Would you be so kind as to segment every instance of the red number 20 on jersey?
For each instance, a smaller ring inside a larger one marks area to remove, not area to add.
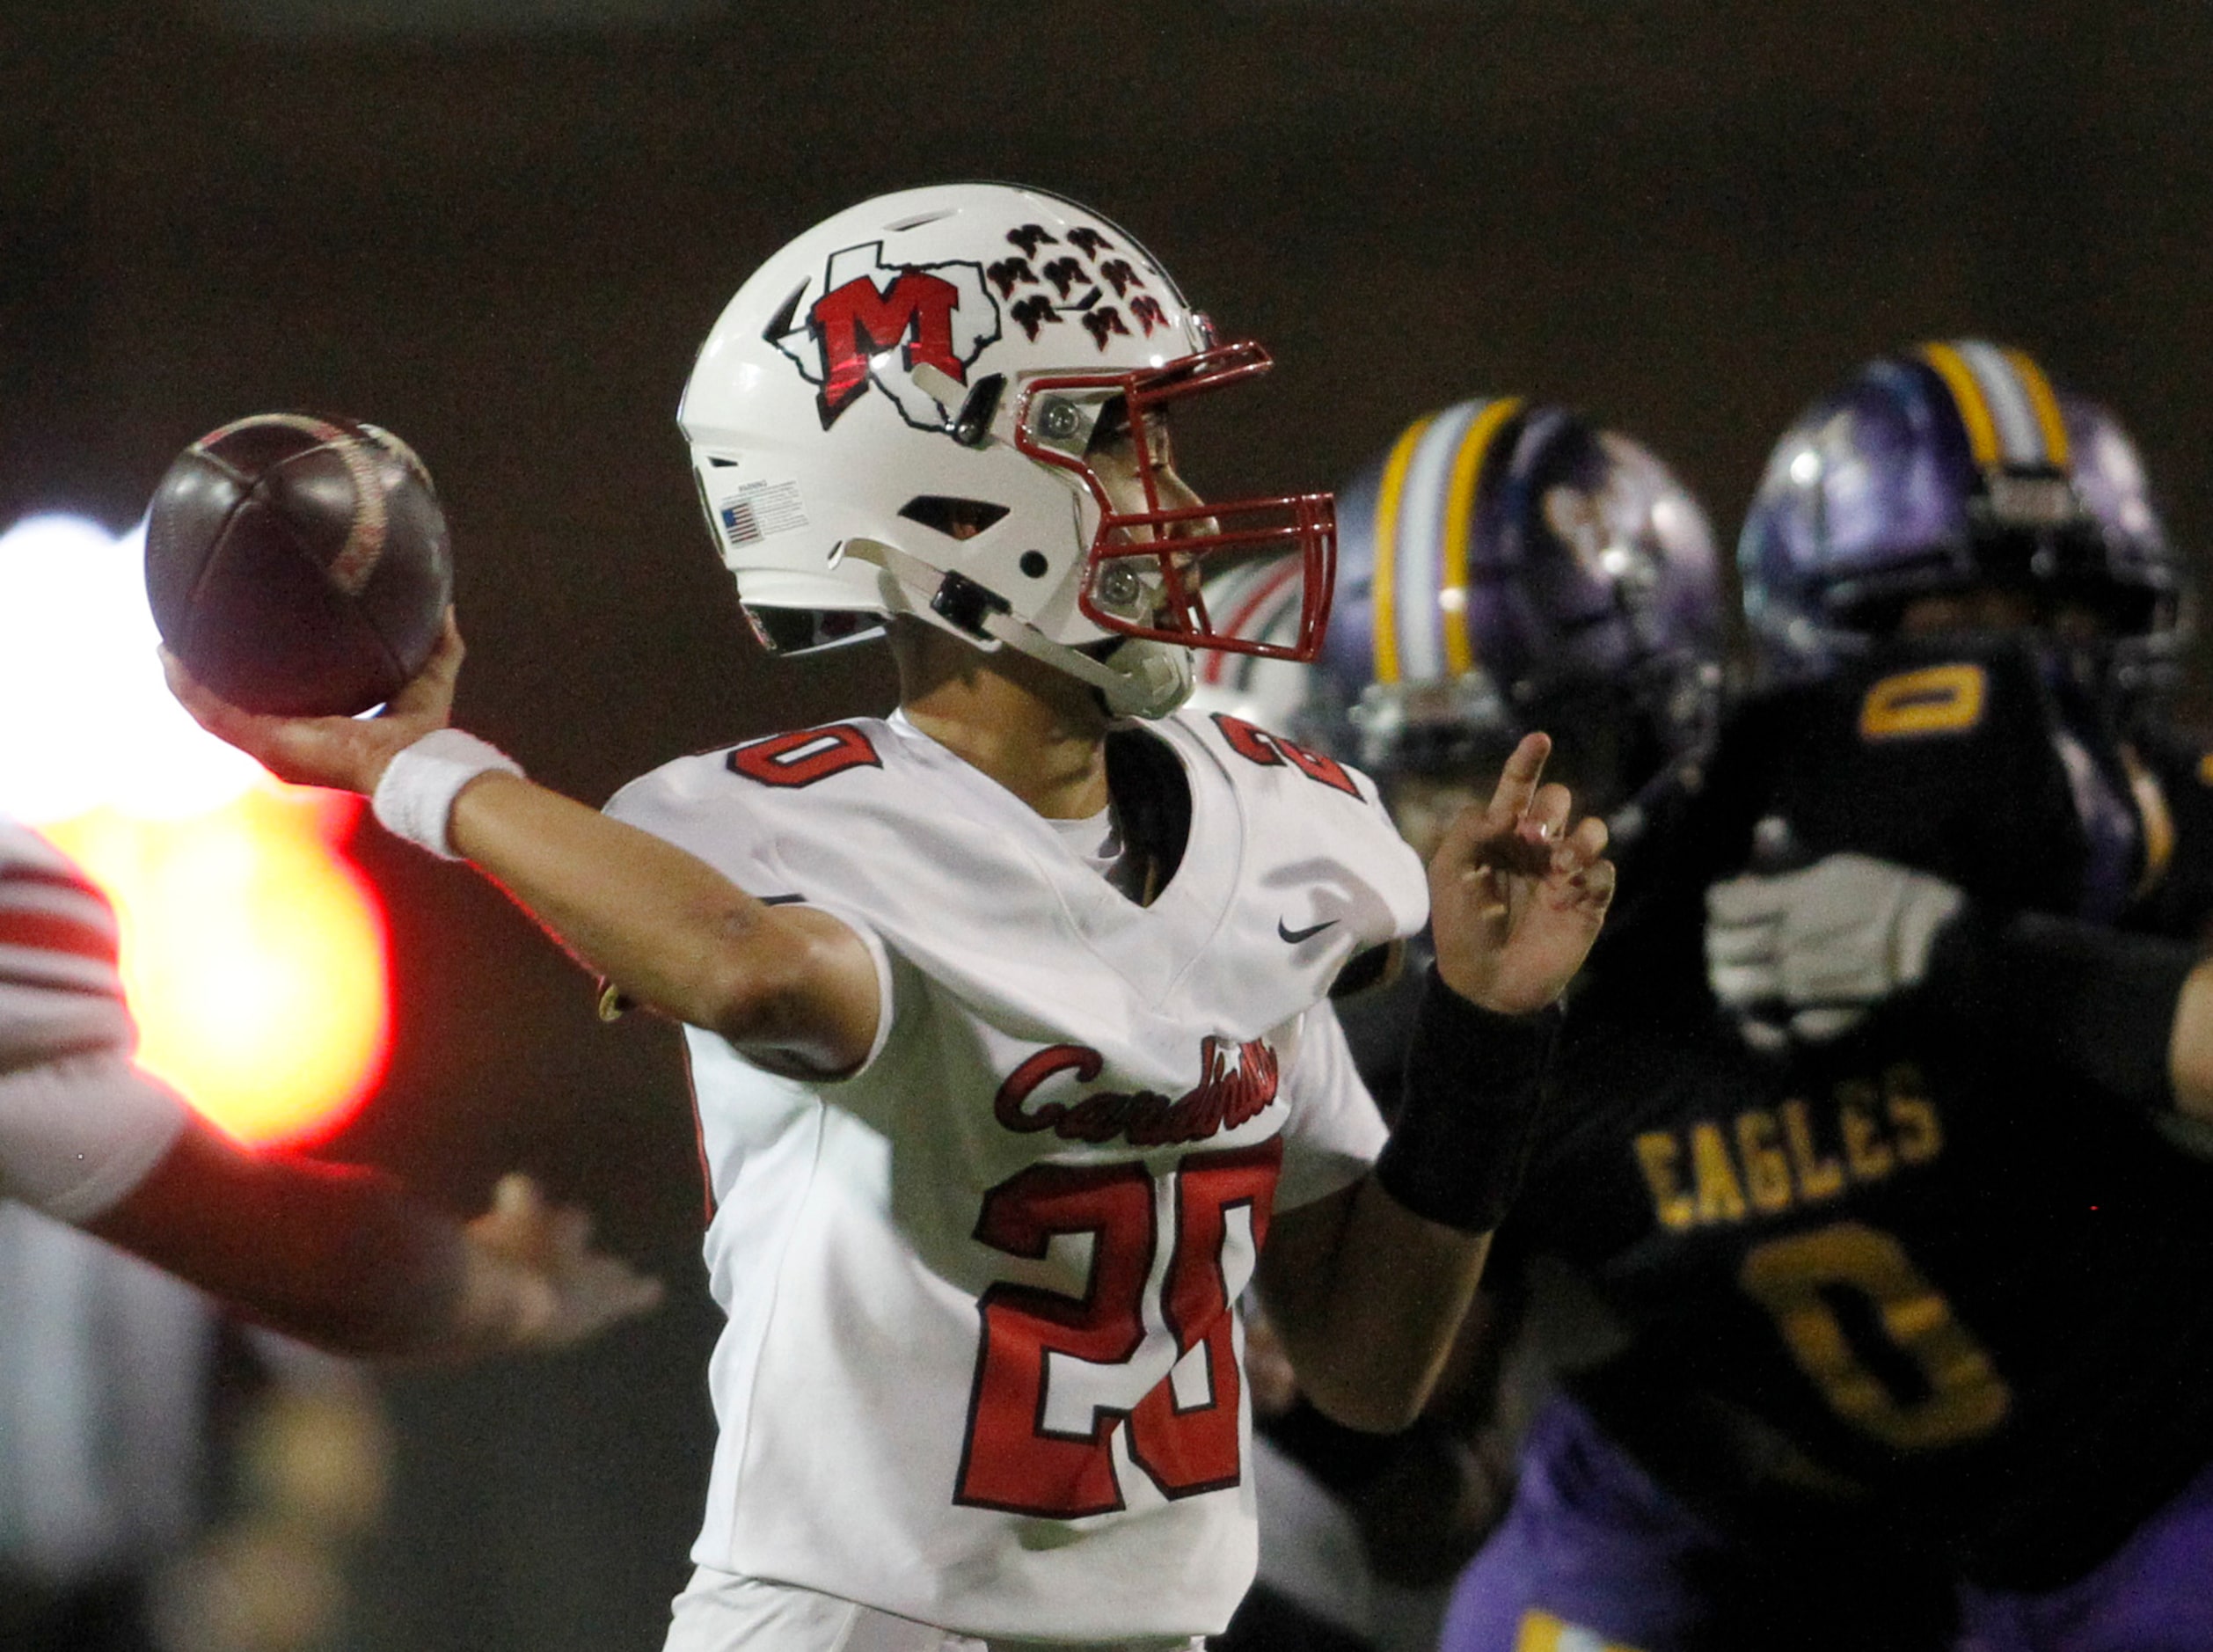
[[[1232,1305],[1247,1282],[1265,1237],[1281,1160],[1281,1144],[1186,1156],[1159,1182],[1143,1165],[1033,1166],[987,1193],[975,1232],[981,1241],[1011,1255],[1041,1261],[1055,1235],[1091,1236],[1088,1286],[1083,1297],[1003,1282],[981,1297],[982,1339],[955,1502],[1047,1517],[1070,1518],[1124,1508],[1111,1451],[1114,1427],[1126,1425],[1128,1455],[1171,1500],[1232,1486],[1239,1480],[1241,1378],[1234,1344]],[[1162,1248],[1170,1254],[1156,1294],[1150,1289]]]

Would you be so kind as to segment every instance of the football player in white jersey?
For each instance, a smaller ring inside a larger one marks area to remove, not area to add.
[[[347,1354],[450,1358],[565,1346],[654,1302],[659,1286],[588,1246],[581,1213],[546,1208],[524,1178],[503,1182],[493,1210],[465,1228],[405,1195],[385,1177],[289,1155],[247,1152],[199,1120],[175,1093],[130,1064],[135,1031],[118,975],[116,917],[106,897],[60,852],[28,830],[0,816],[0,1196],[13,1197],[130,1250],[277,1328]]]
[[[1183,1648],[1223,1623],[1251,1577],[1255,1544],[1237,1299],[1255,1272],[1309,1393],[1349,1423],[1385,1430],[1414,1414],[1472,1289],[1539,1090],[1553,1003],[1596,933],[1612,887],[1602,830],[1541,779],[1543,736],[1518,750],[1493,803],[1456,824],[1427,882],[1361,775],[1242,720],[1178,717],[1195,647],[1252,647],[1214,631],[1199,596],[1199,563],[1220,552],[1284,554],[1305,582],[1295,657],[1310,657],[1326,625],[1334,539],[1326,494],[1201,504],[1175,471],[1166,408],[1265,371],[1259,345],[1221,342],[1153,258],[1120,227],[1063,198],[1003,185],[909,190],[842,212],[775,254],[738,292],[705,345],[680,413],[712,530],[763,642],[789,652],[887,632],[902,674],[901,711],[779,735],[668,764],[620,793],[603,816],[528,783],[508,759],[445,724],[460,653],[457,632],[380,720],[270,720],[237,712],[172,669],[172,682],[200,720],[290,778],[370,792],[389,827],[494,876],[621,996],[683,1021],[718,1208],[706,1243],[712,1289],[731,1319],[710,1373],[722,1431],[693,1585],[677,1600],[671,1648]],[[1347,962],[1418,931],[1433,903],[1442,982],[1431,991],[1432,1036],[1490,1086],[1455,1086],[1391,1140],[1353,1071],[1326,995]]]

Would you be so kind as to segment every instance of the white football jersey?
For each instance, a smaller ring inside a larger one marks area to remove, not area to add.
[[[109,1208],[136,1185],[170,1148],[186,1121],[186,1107],[175,1094],[129,1065],[135,1036],[117,969],[118,933],[113,909],[67,858],[28,830],[0,817],[0,1194],[21,1199],[62,1218],[80,1222]]]
[[[1237,1307],[1272,1210],[1316,1200],[1359,1177],[1385,1136],[1325,994],[1351,956],[1420,929],[1427,882],[1362,776],[1235,720],[1186,716],[1148,725],[1188,778],[1192,818],[1180,866],[1148,907],[1119,894],[1048,820],[901,718],[844,721],[676,761],[622,791],[610,812],[690,850],[764,900],[804,900],[849,922],[877,954],[885,1008],[876,1048],[858,1073],[832,1082],[771,1076],[713,1034],[687,1028],[688,1053],[716,1210],[705,1245],[712,1291],[730,1319],[710,1369],[720,1431],[699,1563],[815,1590],[965,1634],[1069,1641],[1210,1633],[1224,1624],[1254,1570],[1255,1525]]]

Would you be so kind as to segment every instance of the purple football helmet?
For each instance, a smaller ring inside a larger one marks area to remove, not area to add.
[[[1716,555],[1705,516],[1691,493],[1642,446],[1561,407],[1501,398],[1464,402],[1415,420],[1340,493],[1337,599],[1303,723],[1308,734],[1379,774],[1477,772],[1494,765],[1528,730],[1543,728],[1555,738],[1557,767],[1597,811],[1612,811],[1711,737],[1719,704],[1726,635]]]
[[[2159,522],[2135,446],[2111,415],[2091,402],[2056,390],[2027,353],[1964,340],[1873,361],[1806,412],[1775,448],[1738,547],[1747,617],[1769,681],[1803,680],[1824,674],[1840,655],[1860,654],[1895,626],[1906,603],[1917,596],[1992,586],[2027,593],[2044,612],[2065,605],[2099,616],[2105,637],[2085,647],[2086,674],[2125,700],[2153,694],[2176,676],[2185,636],[2181,572]]]

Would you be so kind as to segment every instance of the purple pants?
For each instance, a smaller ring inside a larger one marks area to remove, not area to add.
[[[1519,1486],[1506,1520],[1458,1580],[1442,1635],[1442,1652],[1712,1652],[1745,1641],[1742,1580],[1759,1570],[1641,1470],[1573,1402],[1556,1399],[1538,1416],[1523,1450]],[[2100,1567],[2062,1590],[2030,1596],[1960,1586],[1954,1652],[2213,1652],[2213,1469],[2211,1466]],[[1825,1603],[1818,1586],[1795,1596],[1786,1587],[1750,1619],[1755,1642],[1799,1644],[1835,1635],[1838,1608],[1883,1593],[1884,1579],[1856,1561],[1822,1581],[1844,1591]],[[1862,1645],[1904,1645],[1942,1628],[1910,1617],[1895,1629],[1857,1627],[1844,1639]],[[1807,1616],[1795,1626],[1788,1619],[1799,1601]]]
[[[2100,1567],[2063,1588],[2041,1594],[2002,1593],[1961,1585],[1960,1652],[2207,1652],[2213,1648],[2213,1466],[2209,1466]]]
[[[1549,1652],[1555,1645],[1596,1652],[1601,1646],[1634,1648],[1640,1652],[1687,1652],[1704,1648],[1708,1604],[1691,1581],[1720,1545],[1710,1530],[1610,1442],[1578,1406],[1557,1398],[1538,1414],[1523,1447],[1517,1489],[1507,1517],[1458,1579],[1440,1639],[1442,1652]]]

